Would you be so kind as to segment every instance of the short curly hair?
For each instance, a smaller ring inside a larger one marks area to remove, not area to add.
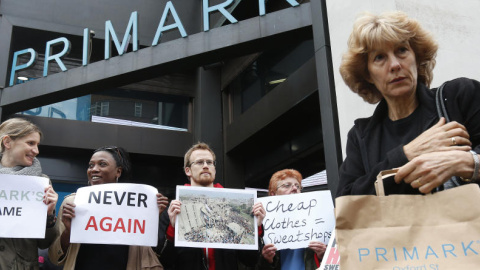
[[[271,194],[275,194],[278,188],[278,183],[283,180],[287,178],[295,178],[301,186],[302,178],[302,177],[301,173],[294,169],[285,169],[275,172],[272,176],[269,183],[269,195]]]
[[[383,47],[387,44],[394,43],[408,42],[415,54],[417,64],[418,76],[418,82],[424,83],[428,88],[433,78],[433,72],[436,62],[436,57],[438,46],[430,33],[422,28],[417,20],[409,17],[403,12],[397,11],[395,12],[389,12],[378,15],[367,13],[357,19],[354,24],[353,29],[348,41],[348,50],[343,56],[340,68],[340,73],[347,86],[355,93],[359,95],[368,103],[374,104],[380,101],[383,97],[375,85],[367,81],[369,77],[368,68],[368,53],[378,48]]]

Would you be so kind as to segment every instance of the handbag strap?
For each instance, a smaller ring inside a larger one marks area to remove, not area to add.
[[[445,81],[438,89],[437,89],[435,98],[437,111],[439,118],[444,117],[445,117],[447,123],[450,122],[450,118],[447,112],[444,99],[443,96],[443,89],[446,83]]]
[[[386,178],[393,176],[397,173],[398,169],[399,168],[395,168],[395,169],[381,171],[377,176],[377,180],[375,182],[375,188],[377,196],[385,196],[384,181],[382,181]]]
[[[438,88],[436,92],[435,99],[438,116],[439,118],[443,117],[445,118],[447,123],[451,121],[451,120],[446,109],[445,102],[445,100],[443,96],[443,91],[445,84],[446,86],[446,81]],[[452,178],[443,185],[445,189],[457,186],[461,185],[460,184],[455,176],[452,177]],[[438,189],[437,187],[436,191],[440,191],[439,187]]]

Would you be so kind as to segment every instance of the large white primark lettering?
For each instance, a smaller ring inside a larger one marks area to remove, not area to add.
[[[460,257],[463,255],[464,257],[471,256],[478,256],[480,249],[480,240],[473,241],[463,241],[455,244],[453,243],[447,243],[437,246],[428,245],[423,247],[418,246],[408,247],[390,247],[358,248],[358,261],[363,262],[367,260],[374,260],[378,262],[383,261],[413,261],[433,259],[451,259]]]
[[[118,39],[113,26],[110,20],[105,21],[105,49],[104,60],[111,58],[111,43],[114,43],[119,56],[127,52],[128,44],[131,40],[133,52],[138,50],[138,18],[137,11],[131,12],[131,15],[121,45]],[[168,1],[165,6],[161,19],[152,42],[152,46],[157,45],[163,32],[175,29],[178,29],[183,39],[188,36],[178,15],[172,1]],[[58,64],[62,71],[68,71],[60,58],[67,56],[71,47],[70,41],[64,37],[61,37],[47,42],[46,47],[45,59],[43,73],[44,77],[48,76],[48,71],[49,61],[54,60]],[[33,48],[26,49],[14,52],[13,56],[9,86],[13,86],[15,82],[15,76],[16,72],[32,67],[36,61],[38,54]],[[224,2],[213,6],[209,6],[209,0],[202,0],[203,5],[203,9],[202,13],[204,25],[203,24],[204,31],[209,31],[209,14],[217,10],[232,23],[238,22],[225,8],[232,4],[234,0],[227,0]],[[90,41],[92,37],[89,28],[85,28],[83,32],[83,52],[82,65],[85,66],[89,64],[88,56],[91,50]],[[63,48],[59,54],[51,55],[51,47],[59,44],[63,42]],[[258,0],[259,8],[259,16],[265,15],[265,0]],[[29,56],[27,63],[21,64],[16,64],[21,55]],[[175,22],[169,25],[165,25],[166,19],[169,14],[171,14]],[[293,7],[301,5],[295,0],[284,0]]]

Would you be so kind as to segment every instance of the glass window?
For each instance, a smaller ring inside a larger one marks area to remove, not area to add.
[[[113,124],[136,126],[184,131],[188,131],[188,118],[190,98],[181,96],[176,96],[150,92],[125,90],[119,88],[101,92],[97,94],[89,95],[21,112],[18,114],[24,114],[45,117],[97,122]]]
[[[138,102],[136,102],[135,105],[135,117],[141,117],[142,115],[142,103]]]
[[[240,114],[247,110],[264,96],[276,87],[286,81],[288,77],[309,60],[313,57],[314,53],[313,40],[307,40],[296,44],[266,51],[264,52],[255,60],[230,84],[230,93],[237,92],[241,100],[240,105],[241,107]]]

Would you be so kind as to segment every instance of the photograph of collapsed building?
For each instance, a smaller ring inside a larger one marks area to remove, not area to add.
[[[179,242],[187,246],[193,246],[233,248],[238,248],[238,245],[243,245],[257,247],[257,236],[256,223],[253,215],[251,211],[256,198],[256,194],[249,191],[228,189],[224,189],[185,187],[181,187],[181,189],[177,189],[177,197],[182,202],[181,213],[177,216],[176,233],[177,239],[175,239],[176,244]]]

